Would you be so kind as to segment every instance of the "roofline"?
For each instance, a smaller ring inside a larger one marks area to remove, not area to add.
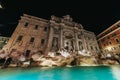
[[[37,20],[41,20],[47,22],[48,22],[48,20],[41,18],[34,16],[26,14],[22,14],[24,15],[21,17],[26,17]]]
[[[112,25],[108,28],[103,31],[99,34],[98,33],[97,37],[101,35],[108,30],[119,23],[120,23],[120,20],[117,21],[117,22]]]
[[[106,37],[111,34],[118,30],[120,30],[120,27],[116,29],[105,35],[98,39],[98,41],[104,38],[105,37]]]

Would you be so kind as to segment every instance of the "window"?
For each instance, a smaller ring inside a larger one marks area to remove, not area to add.
[[[38,25],[35,25],[35,29],[38,29]]]
[[[17,41],[21,41],[23,37],[23,36],[20,35],[17,39]]]
[[[26,24],[23,26],[27,27],[28,25],[28,23],[24,23]]]
[[[109,44],[112,44],[110,41]]]
[[[116,36],[115,32],[114,34],[113,32],[112,37]]]
[[[47,31],[47,27],[44,27],[44,31]]]
[[[93,47],[91,45],[91,50],[93,50]]]
[[[120,25],[115,25],[118,27],[120,27]]]
[[[119,39],[115,39],[115,40],[118,44],[119,40]]]
[[[30,43],[33,43],[34,42],[34,38],[33,36],[30,40]]]
[[[25,53],[26,57],[29,57],[29,55],[31,51],[30,50],[26,50],[26,55]]]
[[[109,35],[107,38],[108,39],[110,39]]]
[[[44,44],[45,40],[46,39],[42,39],[41,42],[42,46]]]
[[[101,42],[104,42],[106,40],[102,39]]]
[[[112,32],[114,30],[110,29],[109,32]]]
[[[105,43],[104,46],[106,46]]]

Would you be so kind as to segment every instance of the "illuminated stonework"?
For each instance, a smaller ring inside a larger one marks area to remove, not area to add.
[[[117,22],[102,32],[97,36],[98,42],[100,46],[100,50],[101,49],[103,53],[120,53],[120,21]]]
[[[9,37],[4,37],[0,36],[0,49],[2,49],[4,45],[6,45],[9,39]]]
[[[16,50],[21,51],[25,53],[27,54],[25,55],[29,55],[30,52],[34,52],[39,51],[45,54],[46,54],[50,51],[57,51],[62,48],[64,48],[69,51],[79,51],[86,50],[91,52],[92,53],[99,53],[99,51],[100,51],[97,43],[95,34],[92,32],[85,30],[82,25],[72,21],[72,18],[68,15],[62,17],[64,18],[60,18],[52,15],[50,20],[46,20],[41,18],[36,17],[25,14],[22,17],[21,15],[21,20],[19,20],[19,22],[7,45],[3,48],[6,49],[8,49],[10,51],[13,49],[18,49]]]

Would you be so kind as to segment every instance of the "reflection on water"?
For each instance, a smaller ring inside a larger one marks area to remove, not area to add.
[[[120,66],[118,65],[114,66],[112,66],[110,67],[113,75],[116,80],[120,80]]]
[[[41,67],[33,68],[13,68],[1,69],[0,72],[0,80],[120,80],[119,78],[120,78],[119,74],[120,66],[113,66],[107,67],[109,66],[101,66],[87,67],[89,66],[83,67],[83,66],[81,67],[61,67],[49,68],[45,67],[39,68]]]

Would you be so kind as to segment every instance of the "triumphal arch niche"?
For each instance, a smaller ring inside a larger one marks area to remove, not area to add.
[[[79,46],[82,46],[83,48],[83,44],[79,44],[80,40],[79,42],[80,39],[82,43],[83,38],[82,40],[83,36],[82,35],[80,36],[79,34],[80,33],[82,33],[83,29],[82,25],[77,23],[73,22],[71,17],[68,15],[64,16],[62,17],[64,18],[55,17],[57,16],[52,16],[50,22],[51,22],[50,26],[51,24],[50,31],[51,37],[48,39],[53,41],[51,41],[52,43],[52,44],[50,42],[49,46],[51,44],[51,46],[49,47],[51,47],[50,51],[54,51],[55,49],[55,51],[60,49],[63,48],[69,51],[74,51],[78,50],[77,51],[79,50]],[[80,37],[81,37],[82,38],[78,38]],[[79,37],[77,36],[79,35]]]
[[[73,51],[75,47],[75,42],[74,44],[75,41],[74,36],[72,31],[64,31],[63,34],[63,47],[67,50],[71,51],[72,50]]]

